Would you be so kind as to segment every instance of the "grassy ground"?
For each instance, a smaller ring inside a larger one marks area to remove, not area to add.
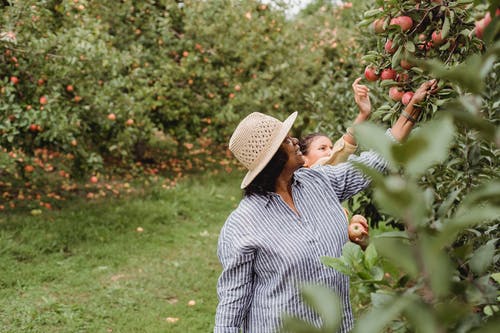
[[[241,194],[238,186],[241,175],[206,177],[181,183],[173,190],[154,190],[145,197],[128,200],[111,200],[95,203],[80,202],[58,212],[51,212],[36,216],[18,214],[0,217],[0,332],[210,332],[213,326],[213,318],[217,300],[215,287],[220,268],[216,254],[218,232],[228,214],[238,202]],[[197,303],[192,306],[187,305],[192,299]],[[166,318],[179,318],[173,323]],[[143,228],[143,232],[137,232],[138,227]]]

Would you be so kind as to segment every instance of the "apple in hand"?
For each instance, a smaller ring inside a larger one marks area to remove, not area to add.
[[[348,229],[349,237],[352,241],[359,239],[361,236],[367,234],[367,232],[362,224],[358,222],[351,222],[349,225]]]

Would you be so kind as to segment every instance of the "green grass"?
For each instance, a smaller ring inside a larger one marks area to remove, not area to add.
[[[216,281],[221,269],[216,254],[218,233],[227,215],[237,204],[241,195],[239,185],[241,174],[196,177],[181,183],[174,189],[168,190],[155,189],[142,198],[108,200],[95,203],[80,202],[56,212],[51,212],[36,216],[18,214],[0,217],[0,332],[208,332],[212,330],[216,303]],[[166,317],[180,318],[176,323],[168,323]],[[186,304],[191,300],[197,301],[193,307]],[[145,230],[141,233],[136,231],[137,226]]]

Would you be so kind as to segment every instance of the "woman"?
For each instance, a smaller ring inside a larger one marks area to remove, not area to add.
[[[298,317],[317,326],[321,326],[321,319],[301,301],[298,287],[304,283],[316,283],[329,287],[340,296],[343,306],[343,319],[340,332],[347,332],[352,328],[353,320],[349,299],[349,277],[321,264],[319,257],[324,256],[340,257],[342,247],[347,241],[347,227],[341,202],[367,187],[370,181],[348,162],[337,166],[324,166],[316,168],[303,168],[304,160],[296,139],[290,136],[289,132],[297,115],[293,113],[283,122],[255,111],[241,121],[230,139],[229,148],[235,156],[248,170],[241,184],[245,194],[238,207],[230,214],[219,235],[218,255],[223,267],[217,286],[219,301],[214,332],[219,333],[241,332],[268,333],[278,331],[283,313]],[[434,86],[435,81],[428,81],[421,86],[389,133],[394,139],[401,141],[408,135],[420,111],[413,106],[426,96]],[[364,152],[358,157],[350,158],[382,171],[387,163],[375,152]]]

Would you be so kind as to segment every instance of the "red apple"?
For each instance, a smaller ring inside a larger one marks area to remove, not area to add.
[[[423,43],[418,45],[418,49],[427,51],[431,49],[433,45],[433,42],[431,41],[426,41],[428,42],[423,42]]]
[[[373,22],[371,26],[373,31],[378,34],[378,33],[382,33],[385,31],[384,26],[385,19],[381,18],[382,19],[377,19]]]
[[[414,93],[410,91],[406,92],[405,91],[404,95],[403,95],[401,100],[404,105],[410,104],[409,103],[413,97]]]
[[[113,113],[109,113],[111,114],[108,114],[107,118],[112,121],[116,120],[116,115]]]
[[[32,124],[29,126],[29,130],[34,133],[36,133],[38,130],[38,125],[34,124]]]
[[[44,105],[48,103],[48,100],[46,96],[41,96],[39,100],[40,104]]]
[[[81,101],[82,97],[78,95],[77,95],[74,97],[74,101],[77,103]]]
[[[25,172],[32,173],[34,171],[34,167],[31,165],[26,165],[24,168]]]
[[[13,77],[10,77],[10,82],[15,85],[19,83],[19,79],[15,76],[11,76]]]
[[[480,20],[475,22],[475,33],[478,38],[482,39],[484,30],[490,23],[492,19],[491,16],[492,15],[488,12],[487,12],[484,18]]]
[[[396,81],[399,82],[407,82],[409,79],[409,75],[406,73],[400,73],[396,75]]]
[[[348,231],[349,237],[351,240],[355,240],[355,239],[360,237],[364,234],[366,234],[366,232],[365,228],[361,223],[357,222],[351,222],[348,227]]]
[[[381,80],[394,80],[396,77],[396,71],[390,68],[383,70],[380,75]]]
[[[66,91],[69,92],[73,92],[74,91],[74,87],[71,85],[67,85],[66,87]]]
[[[358,214],[354,214],[356,215],[353,215],[350,221],[352,223],[358,223],[362,224],[365,228],[366,231],[368,227],[368,222],[366,218],[362,215]]]
[[[385,44],[384,47],[384,48],[387,53],[392,54],[396,52],[397,50],[397,48],[393,46],[392,40],[388,39]]]
[[[96,183],[98,182],[98,178],[96,176],[92,176],[91,178],[90,176],[90,182],[95,184]]]
[[[376,81],[378,80],[378,76],[375,71],[375,69],[371,66],[367,66],[365,69],[364,73],[365,77],[368,81]]]
[[[400,87],[394,86],[389,89],[389,95],[392,100],[396,101],[400,101],[402,98],[404,94],[405,93],[398,88]]]
[[[442,35],[441,31],[437,31],[437,30],[432,33],[432,41],[434,46],[438,46],[442,44],[443,44],[444,40],[442,36]]]
[[[413,25],[413,21],[411,17],[407,16],[401,16],[391,19],[390,24],[391,25],[396,25],[400,26],[403,32],[408,31]]]
[[[408,70],[412,68],[413,66],[408,60],[404,59],[403,58],[400,62],[400,66],[404,69]]]
[[[129,119],[126,121],[126,125],[128,126],[132,126],[134,124],[134,120],[133,119]]]

